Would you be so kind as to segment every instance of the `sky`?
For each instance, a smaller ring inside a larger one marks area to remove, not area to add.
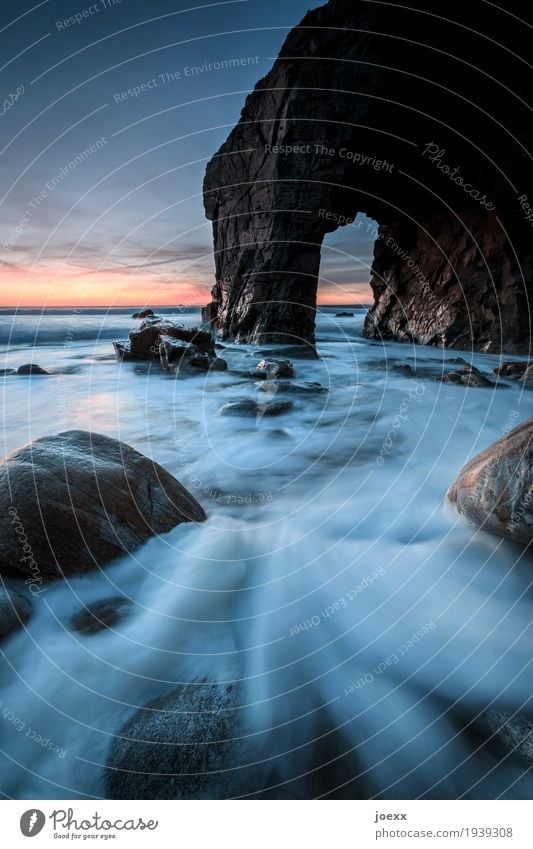
[[[236,123],[248,92],[268,72],[289,30],[299,22],[308,9],[322,4],[304,0],[235,0],[200,5],[196,0],[48,0],[36,2],[1,3],[0,46],[3,101],[0,105],[0,306],[93,306],[203,304],[209,301],[214,275],[211,223],[205,219],[202,201],[202,182],[206,164]],[[373,239],[365,221],[361,228],[347,226],[328,236],[323,249],[319,303],[370,302],[368,283]],[[199,71],[202,66],[232,59],[242,60],[238,67]]]

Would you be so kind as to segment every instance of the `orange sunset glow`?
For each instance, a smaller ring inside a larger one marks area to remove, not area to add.
[[[102,269],[94,271],[63,265],[52,267],[48,265],[42,269],[17,267],[0,267],[0,307],[64,307],[84,305],[88,307],[104,306],[115,307],[135,305],[162,306],[184,305],[203,306],[210,300],[211,281],[166,279],[160,283],[149,273]],[[367,283],[354,282],[319,290],[318,305],[347,305],[368,304],[372,299],[371,291]]]

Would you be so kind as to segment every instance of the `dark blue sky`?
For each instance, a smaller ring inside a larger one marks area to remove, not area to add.
[[[0,111],[0,163],[3,175],[0,214],[2,267],[0,300],[2,304],[126,303],[206,302],[213,279],[211,224],[204,219],[201,194],[204,167],[239,117],[246,94],[270,68],[289,29],[301,20],[307,10],[322,4],[303,0],[239,0],[201,5],[185,0],[99,0],[95,2],[51,0],[35,4],[26,1],[1,5],[0,24],[3,106]],[[368,279],[368,272],[357,260],[326,250],[321,273],[346,289],[333,290],[325,281],[320,290],[333,301],[347,301],[362,288],[351,284]],[[372,238],[364,229],[344,228],[327,241],[369,263]],[[239,66],[199,71],[202,66],[239,59]]]

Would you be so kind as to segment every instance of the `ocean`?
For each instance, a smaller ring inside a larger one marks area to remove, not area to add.
[[[269,397],[262,386],[241,374],[255,366],[265,348],[230,344],[217,352],[229,363],[229,371],[178,379],[149,363],[117,362],[111,340],[125,338],[133,325],[131,310],[0,310],[0,368],[10,369],[32,361],[53,372],[48,376],[1,375],[4,454],[41,436],[79,427],[119,438],[161,463],[200,501],[209,518],[201,525],[184,524],[97,572],[47,584],[34,600],[34,614],[26,626],[2,644],[0,703],[0,767],[3,795],[16,798],[100,798],[104,792],[105,763],[113,737],[138,707],[192,679],[241,682],[241,705],[266,771],[274,752],[283,749],[276,786],[281,797],[304,798],[317,793],[312,774],[313,750],[330,733],[337,740],[322,795],[336,796],[353,787],[368,798],[528,798],[533,788],[529,770],[481,749],[475,723],[489,705],[510,713],[524,709],[531,692],[530,564],[515,545],[470,527],[446,504],[446,491],[466,461],[532,414],[530,395],[516,383],[495,389],[462,387],[437,381],[458,355],[490,374],[501,357],[371,340],[362,337],[363,308],[320,307],[317,317],[318,360],[294,359],[296,392],[277,381],[270,394],[293,405],[279,417],[222,417],[217,413],[226,401]],[[130,613],[116,626],[87,637],[71,629],[71,617],[86,605],[115,595],[129,598]],[[190,327],[199,323],[199,308],[158,310]],[[241,795],[252,798],[261,788],[250,784]]]

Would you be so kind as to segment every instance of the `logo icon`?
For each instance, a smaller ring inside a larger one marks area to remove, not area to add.
[[[20,828],[23,835],[27,837],[33,837],[40,833],[44,826],[46,821],[45,813],[37,809],[31,809],[22,814],[20,821]]]

